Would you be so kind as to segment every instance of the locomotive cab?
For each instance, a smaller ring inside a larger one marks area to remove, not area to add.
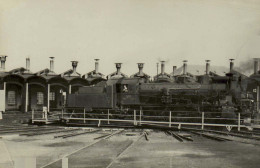
[[[116,100],[116,106],[120,108],[133,106],[134,105],[139,105],[140,103],[138,91],[139,91],[139,78],[124,78],[119,80],[114,84],[116,88],[116,94],[115,92]]]

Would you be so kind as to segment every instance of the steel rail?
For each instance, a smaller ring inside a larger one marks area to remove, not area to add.
[[[43,135],[55,133],[59,133],[70,132],[81,130],[83,129],[65,129],[63,130],[52,130],[48,131],[44,132],[46,131],[41,132],[31,133],[24,133],[18,135],[20,136],[32,136]]]
[[[138,141],[144,136],[147,136],[147,132],[145,131],[143,131],[143,132],[136,141],[132,141],[129,145],[125,146],[127,147],[119,153],[118,154],[106,167],[106,168],[110,168],[115,162],[118,158],[120,158],[123,154],[124,153],[130,148]]]
[[[74,151],[70,153],[63,156],[63,158],[70,156],[71,155],[82,150],[94,145],[101,141],[105,139],[106,137],[102,138],[97,141],[94,141],[94,142],[88,145]],[[62,158],[58,158],[60,159],[57,159],[51,162],[40,167],[40,168],[44,168],[62,159]],[[114,133],[112,136],[115,135]]]
[[[101,130],[94,130],[92,131],[88,131],[77,133],[66,134],[64,135],[54,136],[54,138],[63,138],[63,139],[76,136],[81,135],[92,133],[94,133],[99,131]]]
[[[5,134],[20,133],[24,132],[37,131],[41,131],[52,130],[57,130],[57,128],[55,129],[54,128],[48,129],[42,129],[36,128],[38,129],[24,129],[12,130],[0,131],[0,134]]]

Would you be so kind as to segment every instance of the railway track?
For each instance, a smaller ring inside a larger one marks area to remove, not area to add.
[[[183,142],[183,139],[177,134],[172,131],[166,131],[166,135],[169,135],[173,137],[180,142]]]
[[[231,136],[238,137],[246,139],[250,139],[259,141],[260,139],[260,137],[248,136],[243,135],[246,133],[242,132],[244,133],[235,132],[237,133],[222,131],[210,130],[206,129],[202,130],[202,129],[191,128],[185,127],[180,128],[185,131],[189,131],[187,132],[193,131],[191,132],[205,133],[205,132],[217,134],[227,136]]]
[[[109,141],[107,140],[113,136],[123,133],[126,130],[122,129],[124,130],[118,130],[111,133],[100,136],[93,138],[94,142],[62,157],[69,158],[70,162],[70,164],[77,163],[77,165],[83,165],[87,162],[86,159],[80,159],[83,153],[89,153],[87,152],[94,154],[94,153],[90,151],[94,150],[95,152],[96,148],[104,150],[108,148],[113,149],[114,154],[111,157],[109,154],[109,158],[113,157],[112,158],[108,163],[108,159],[104,159],[104,163],[102,163],[103,167],[104,167],[108,168],[112,166],[118,158],[132,146],[143,137],[144,137],[147,142],[149,140],[148,135],[149,137],[149,133],[147,131],[143,131],[134,142],[134,140],[125,140],[121,142],[113,141]],[[58,159],[41,167],[42,168],[60,167],[61,159]],[[93,159],[87,166],[91,167],[89,164],[92,164],[92,162],[96,162]],[[101,159],[97,161],[99,162],[97,163],[103,162],[101,157]],[[101,155],[106,155],[105,152]]]
[[[206,130],[209,132],[216,133],[217,134],[231,136],[238,137],[246,139],[250,139],[260,141],[260,137],[254,136],[247,136],[242,133],[236,133],[228,132],[230,133],[225,132],[210,130]]]
[[[110,168],[123,154],[137,142],[144,136],[147,142],[148,141],[149,141],[148,135],[150,134],[146,131],[143,131],[143,132],[136,141],[133,141],[126,146],[123,150],[119,152],[115,158],[106,166],[106,168]]]
[[[101,139],[102,138],[103,139],[107,139],[117,134],[119,134],[123,132],[125,130],[120,130],[116,131],[116,132],[104,135],[103,135],[99,137],[94,138],[94,140]]]
[[[173,137],[180,142],[183,142],[188,141],[193,142],[194,140],[189,134],[183,135],[174,131],[168,130],[164,132],[166,133],[165,134],[169,136],[169,135]],[[211,135],[195,131],[190,131],[187,133],[191,133],[199,136],[205,137],[205,138],[217,141],[232,141],[232,140],[225,138],[219,137],[215,135]]]
[[[254,137],[252,136],[260,137],[260,132],[258,131],[231,131],[231,133],[240,134],[249,136]]]
[[[60,141],[58,138],[64,139],[81,135],[90,136],[87,134],[91,134],[90,138],[94,139],[87,143],[91,143],[77,150],[67,154],[47,164],[44,162],[40,165],[44,165],[40,168],[46,168],[61,167],[60,164],[62,164],[62,158],[69,158],[69,165],[79,165],[79,167],[85,164],[91,164],[93,158],[93,166],[103,164],[99,167],[105,167],[109,168],[114,166],[112,165],[117,165],[122,159],[122,155],[124,155],[123,158],[130,152],[134,151],[136,147],[128,152],[127,151],[138,141],[143,138],[142,144],[147,142],[148,145],[150,142],[155,143],[153,133],[149,132],[151,131],[143,130],[142,132],[134,133],[134,131],[129,130],[129,134],[125,133],[128,138],[123,137],[123,139],[111,138],[116,135],[123,133],[126,129],[110,129],[84,130],[81,128],[71,128],[67,129],[54,127],[44,127],[46,129],[42,129],[43,127],[36,127],[35,130],[40,129],[42,131],[29,132],[21,133],[20,136],[32,136],[49,134],[56,133],[64,133],[61,135],[56,135],[52,137],[58,140],[54,140],[60,143]],[[210,139],[206,143],[213,141],[220,142],[233,141],[223,136],[219,136],[215,133],[210,130],[201,131],[200,129],[186,128],[184,126],[184,131],[179,130],[175,128],[163,128],[157,130],[160,134],[161,139],[161,132],[163,132],[167,135],[177,140],[178,141],[173,141],[173,145],[181,145],[186,146],[184,142],[188,142],[190,146],[192,144],[190,143],[198,141],[193,145],[197,145],[199,141],[206,139]],[[104,131],[103,135],[92,134],[98,131]],[[99,152],[102,151],[102,157],[100,158],[100,154],[95,154],[95,152]],[[136,145],[142,148],[143,146],[139,143]],[[89,152],[92,156],[87,156]],[[224,145],[229,145],[229,143],[225,143]],[[171,139],[166,140],[171,142]],[[108,133],[107,131],[113,131]],[[65,142],[62,139],[61,142]],[[100,163],[98,159],[101,159]],[[91,168],[91,165],[87,166]],[[110,138],[113,140],[108,140]],[[109,150],[106,148],[110,148]],[[55,129],[57,130],[50,130]],[[149,135],[152,134],[152,136]],[[123,154],[126,153],[126,155]]]
[[[231,140],[226,138],[218,137],[220,136],[211,135],[199,132],[194,131],[190,131],[191,133],[202,136],[206,138],[218,141],[233,141]]]
[[[177,133],[176,131],[172,131],[175,130],[181,131],[176,127],[172,126],[172,128],[170,128],[166,126],[152,125],[148,125],[152,128],[162,129],[165,130],[165,134],[168,135],[172,136],[177,140],[180,142],[189,141],[191,142],[194,141],[190,136],[184,136],[179,133]],[[190,133],[204,137],[208,139],[214,140],[217,141],[233,141],[227,138],[223,138],[215,135],[211,135],[203,133],[202,130],[198,129],[190,128],[183,128],[180,130],[183,130],[188,133]]]
[[[18,128],[6,129],[0,130],[0,135],[7,134],[14,134],[23,133],[27,133],[36,131],[39,132],[44,131],[57,130],[61,130],[61,128],[51,127],[38,127],[34,128]]]
[[[44,135],[56,133],[58,133],[73,132],[78,131],[83,129],[64,129],[62,130],[51,130],[36,132],[22,133],[18,135],[21,136],[33,136]]]
[[[99,131],[101,130],[93,130],[91,131],[87,131],[81,132],[73,133],[62,135],[54,136],[54,138],[61,138],[65,139],[66,138],[73,137],[86,134],[94,133]]]

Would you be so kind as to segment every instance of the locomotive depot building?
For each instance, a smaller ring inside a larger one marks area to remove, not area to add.
[[[5,64],[8,56],[1,56],[0,83],[0,111],[18,111],[27,112],[33,109],[38,110],[42,110],[44,106],[47,107],[48,111],[57,110],[62,108],[66,101],[66,95],[77,92],[78,88],[82,86],[88,86],[93,85],[111,78],[117,78],[128,77],[124,73],[120,72],[121,67],[121,63],[116,63],[116,72],[110,74],[106,77],[101,73],[99,71],[99,60],[95,58],[95,70],[82,75],[76,71],[78,61],[72,61],[72,68],[60,74],[56,74],[54,71],[54,57],[50,57],[50,67],[39,71],[35,73],[30,71],[30,58],[26,58],[26,68],[17,68],[10,71],[5,71]],[[151,77],[143,72],[144,63],[138,63],[139,71],[136,73],[130,76],[130,78],[139,78],[143,82],[173,82],[177,76],[179,81],[183,75],[189,76],[193,80],[188,82],[204,83],[210,82],[210,77],[214,77],[220,80],[219,81],[227,75],[229,71],[231,72],[246,85],[247,91],[252,92],[255,100],[259,102],[259,85],[260,79],[258,59],[254,59],[254,73],[249,77],[246,76],[233,69],[234,65],[232,58],[231,60],[229,69],[224,67],[210,67],[209,60],[206,60],[206,66],[197,66],[189,65],[189,73],[187,70],[187,61],[184,61],[183,66],[177,69],[177,67],[173,65],[173,71],[169,75],[165,71],[165,62],[161,60],[161,72],[158,74],[158,63],[157,66],[157,74],[151,81]],[[242,79],[250,79],[246,82]],[[257,109],[259,109],[259,103],[257,105]]]

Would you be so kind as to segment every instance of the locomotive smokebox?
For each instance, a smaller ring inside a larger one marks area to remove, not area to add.
[[[210,60],[206,60],[206,75],[209,75],[210,67]]]
[[[254,74],[257,74],[259,70],[259,59],[258,58],[254,58]]]
[[[121,71],[121,64],[123,63],[114,63],[116,64],[117,74],[118,75],[122,74],[121,73],[120,69]]]
[[[185,60],[183,62],[183,75],[186,75],[187,73],[187,62],[189,61]]]
[[[173,66],[173,76],[175,76],[175,71],[176,73],[177,66]]]
[[[50,71],[53,72],[54,72],[54,58],[56,57],[49,57],[50,59]]]
[[[233,63],[234,59],[230,59],[230,72],[232,72],[234,67],[234,61]]]
[[[76,69],[78,64],[78,61],[70,61],[72,62],[73,74],[71,75],[77,75]]]
[[[30,70],[30,58],[26,58],[26,71],[29,72]]]
[[[136,63],[138,64],[139,74],[139,75],[143,75],[143,69],[144,63]]]
[[[163,75],[165,72],[165,61],[161,61],[161,74]]]
[[[99,59],[95,59],[95,73],[97,74],[99,71]]]
[[[5,67],[6,57],[8,56],[2,56],[0,57],[1,61],[1,70],[5,71]]]

